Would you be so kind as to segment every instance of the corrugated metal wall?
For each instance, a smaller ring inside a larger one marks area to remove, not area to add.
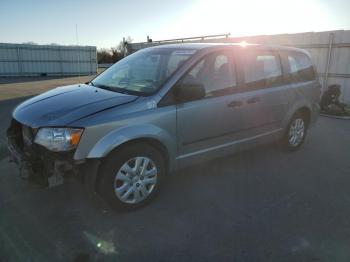
[[[342,85],[342,95],[340,99],[344,102],[350,103],[350,30],[340,30],[336,31],[316,32],[311,32],[292,34],[286,34],[263,36],[237,37],[230,37],[192,41],[180,41],[161,43],[136,43],[130,44],[131,51],[133,51],[155,45],[186,42],[220,42],[229,43],[245,41],[251,43],[273,44],[278,45],[291,46],[306,49],[310,53],[319,73],[321,82],[325,86],[336,83]]]
[[[97,70],[97,66],[96,47],[90,46],[67,46],[45,45],[12,44],[0,43],[0,76],[19,76],[48,75],[83,75],[96,74]]]

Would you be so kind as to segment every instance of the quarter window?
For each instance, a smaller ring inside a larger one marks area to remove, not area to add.
[[[311,81],[315,79],[315,73],[312,64],[310,60],[305,54],[293,52],[294,53],[290,53],[286,54],[286,58],[288,63],[287,75],[288,79],[292,82],[298,82]]]
[[[206,93],[206,97],[210,97],[215,96],[224,95],[232,92],[233,89],[236,85],[236,78],[234,73],[233,66],[230,55],[225,53],[215,53],[205,57],[205,58],[199,61],[195,66],[184,78],[183,83],[188,84],[194,83],[203,85],[205,89]]]
[[[281,84],[282,80],[282,73],[280,65],[279,59],[276,55],[271,52],[267,51],[247,51],[242,54],[242,61],[244,73],[245,83],[246,88],[263,88],[270,87]]]

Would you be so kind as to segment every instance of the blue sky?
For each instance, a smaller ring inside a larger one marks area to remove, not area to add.
[[[47,44],[54,43],[67,45],[76,43],[76,23],[78,27],[79,45],[95,45],[99,47],[109,47],[117,45],[123,37],[130,36],[135,42],[145,41],[148,34],[155,40],[230,32],[232,36],[236,36],[260,34],[288,33],[308,31],[319,31],[341,29],[350,29],[350,0],[292,0],[288,1],[278,0],[217,0],[213,1],[199,0],[188,1],[182,0],[150,0],[146,1],[132,0],[114,1],[102,0],[98,1],[82,0],[53,0],[49,1],[29,0],[0,0],[0,42],[17,43],[32,41],[41,44]]]

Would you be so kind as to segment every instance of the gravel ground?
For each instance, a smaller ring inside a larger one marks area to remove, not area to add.
[[[79,77],[49,78],[44,77],[38,78],[40,77],[28,78],[0,78],[0,101],[35,95],[46,91],[56,87],[61,86],[79,83],[83,83],[89,81],[94,76],[83,76]]]

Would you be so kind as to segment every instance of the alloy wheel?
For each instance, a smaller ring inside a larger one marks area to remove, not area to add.
[[[123,203],[132,204],[138,203],[144,200],[151,194],[155,187],[157,180],[158,169],[155,164],[150,158],[146,157],[134,157],[123,164],[117,173],[115,177],[114,184],[114,191],[119,200],[123,202]]]
[[[289,135],[288,140],[291,146],[296,147],[301,143],[304,137],[305,131],[305,124],[303,119],[301,118],[297,118],[290,124]]]

